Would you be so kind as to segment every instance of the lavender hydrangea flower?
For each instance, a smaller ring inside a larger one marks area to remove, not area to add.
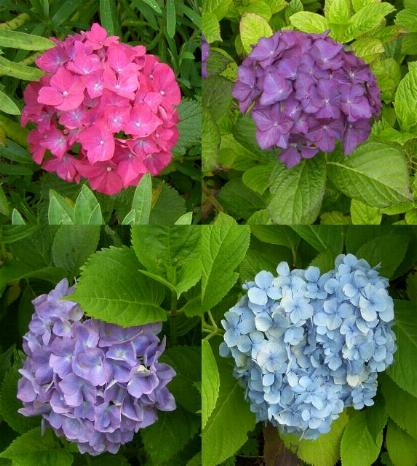
[[[285,261],[277,266],[277,277],[266,271],[259,272],[253,281],[243,284],[247,294],[225,314],[222,324],[225,330],[224,340],[219,349],[223,357],[232,356],[235,364],[234,375],[245,388],[245,394],[258,421],[269,421],[287,433],[296,433],[308,439],[314,439],[330,430],[331,424],[338,417],[345,407],[352,406],[357,409],[372,405],[377,391],[377,373],[383,371],[392,363],[395,350],[395,335],[391,329],[394,316],[393,300],[388,293],[388,280],[378,274],[377,268],[371,268],[367,261],[349,254],[336,257],[335,269],[322,275],[317,267],[309,267],[305,270],[291,270]]]
[[[201,47],[201,57],[202,61],[201,70],[202,78],[204,79],[208,77],[208,66],[207,62],[209,57],[210,51],[210,45],[206,40],[204,36],[202,36]]]
[[[122,444],[131,441],[135,432],[152,424],[157,420],[157,411],[171,411],[176,409],[175,399],[166,387],[176,373],[168,364],[160,363],[159,358],[165,349],[165,340],[160,340],[157,335],[161,330],[161,323],[125,328],[92,319],[87,319],[77,303],[60,299],[73,292],[68,286],[68,281],[64,279],[50,293],[37,297],[33,302],[35,310],[29,325],[29,331],[23,338],[23,348],[27,357],[21,370],[17,396],[23,403],[20,413],[26,416],[41,415],[44,423],[52,428],[58,436],[64,436],[70,441],[77,443],[80,452],[95,455],[105,452],[116,453]]]
[[[367,139],[371,130],[371,121],[379,115],[381,109],[380,94],[375,77],[367,64],[350,52],[345,51],[342,46],[324,34],[311,34],[295,31],[279,31],[269,38],[262,38],[239,67],[238,78],[233,90],[233,95],[239,102],[240,109],[243,114],[250,109],[257,128],[256,136],[259,145],[262,149],[281,148],[280,159],[289,167],[296,165],[303,159],[314,157],[319,151],[330,152],[334,150],[338,140],[342,141],[345,155],[350,154],[356,146]]]

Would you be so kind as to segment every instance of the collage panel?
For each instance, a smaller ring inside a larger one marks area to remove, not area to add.
[[[114,230],[98,226],[39,227],[14,226],[1,229],[0,309],[0,464],[22,466],[46,465],[83,466],[200,465],[201,357],[201,334],[197,303],[199,299],[201,270],[198,255],[199,227],[126,226]]]
[[[203,234],[202,259],[207,265],[202,280],[202,302],[204,306],[202,352],[203,361],[202,384],[202,464],[206,466],[289,465],[413,465],[417,464],[416,429],[417,398],[416,379],[417,243],[417,228],[404,226],[246,226],[208,226]],[[221,267],[216,259],[219,255],[223,258]],[[206,256],[210,243],[212,255]]]
[[[241,1],[205,1],[203,12],[203,129],[202,134],[203,212],[209,223],[220,213],[227,213],[240,223],[259,224],[378,224],[391,223],[416,224],[416,116],[415,65],[416,4],[414,0],[388,2],[353,0],[255,0]]]
[[[0,69],[0,223],[5,224],[146,224],[199,223],[201,202],[200,133],[201,126],[200,7],[195,0],[168,1],[144,0],[79,0],[64,2],[56,0],[34,1],[4,1],[0,6],[0,48],[2,52]]]

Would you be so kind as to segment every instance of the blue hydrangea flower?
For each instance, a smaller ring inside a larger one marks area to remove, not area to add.
[[[313,439],[330,430],[332,422],[338,417],[345,407],[352,406],[357,409],[372,405],[377,389],[377,373],[385,370],[392,362],[396,347],[392,326],[394,315],[393,301],[388,292],[388,280],[378,274],[377,268],[372,268],[366,261],[349,254],[336,257],[334,270],[322,275],[317,267],[309,267],[305,270],[291,270],[286,261],[277,265],[277,277],[266,271],[258,272],[254,280],[244,284],[245,295],[236,306],[226,313],[222,324],[225,330],[224,341],[220,346],[220,354],[225,357],[233,357],[235,365],[234,376],[242,382],[252,412],[256,414],[258,421],[269,421],[285,432],[298,434],[308,439]]]
[[[67,280],[62,280],[50,293],[36,298],[33,302],[35,310],[29,325],[29,331],[24,337],[23,348],[27,356],[20,374],[17,397],[24,403],[20,413],[26,416],[41,415],[44,423],[52,428],[58,436],[64,436],[70,441],[77,443],[80,452],[95,455],[105,452],[117,453],[121,445],[132,440],[135,432],[152,424],[157,420],[157,410],[170,411],[176,409],[175,400],[166,386],[176,374],[169,365],[158,362],[166,343],[157,336],[162,327],[160,323],[127,328],[86,318],[77,303],[60,299],[71,293]],[[249,311],[242,309],[242,313]]]

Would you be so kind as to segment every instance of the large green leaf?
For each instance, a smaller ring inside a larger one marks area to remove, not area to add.
[[[36,68],[28,66],[23,64],[10,61],[5,58],[0,56],[0,73],[9,76],[19,79],[30,81],[35,81],[39,79],[43,76],[43,72]]]
[[[140,265],[132,249],[110,247],[92,255],[84,267],[75,291],[68,299],[79,303],[84,311],[92,317],[125,327],[166,320],[167,316],[165,311],[160,307],[164,297],[164,288],[158,283],[139,273]]]
[[[417,444],[415,440],[393,422],[389,422],[386,437],[386,445],[389,456],[394,466],[415,466],[417,463]]]
[[[220,382],[220,378],[216,360],[209,342],[205,338],[202,342],[202,388],[201,393],[202,403],[202,427],[204,428],[209,418],[215,407],[219,393]]]
[[[405,131],[414,131],[417,126],[416,118],[417,110],[417,62],[408,62],[409,71],[400,82],[395,95],[394,108],[401,127]]]
[[[334,255],[341,254],[343,247],[343,227],[337,226],[329,227],[320,225],[310,226],[298,225],[291,228],[303,239],[319,252],[331,251]]]
[[[249,246],[250,236],[250,230],[248,226],[242,226],[230,224],[219,227],[217,226],[204,226],[202,231],[201,248],[202,274],[202,306],[207,310],[212,308],[223,298],[236,282],[238,278],[238,273],[234,271],[243,259]]]
[[[399,148],[376,142],[368,142],[360,146],[348,157],[334,161],[331,158],[328,162],[328,171],[330,179],[345,195],[359,200],[371,206],[378,207],[385,207],[407,201],[411,199],[409,188],[409,180],[407,162],[403,152]]]
[[[223,361],[219,361],[220,381],[220,390],[216,406],[206,425],[202,435],[202,462],[204,466],[214,466],[219,464],[237,452],[247,439],[247,433],[255,427],[255,418],[254,414],[250,412],[247,402],[244,400],[243,389],[232,375],[232,368],[228,363]]]
[[[400,233],[383,234],[363,243],[356,252],[356,256],[366,259],[373,267],[381,263],[380,273],[389,278],[393,277],[395,271],[399,266],[404,258],[406,253],[410,238],[406,233]],[[390,247],[386,247],[389,243]]]
[[[300,11],[290,16],[291,25],[301,31],[309,33],[321,33],[329,29],[328,23],[324,17],[316,13],[311,12],[307,11]]]
[[[319,156],[309,160],[304,160],[298,165],[290,169],[286,167],[278,161],[271,175],[272,184],[270,189],[272,194],[270,203],[268,207],[272,220],[279,224],[309,224],[314,222],[319,214],[322,201],[324,195],[326,179],[326,165],[323,157]]]
[[[192,438],[198,432],[200,424],[198,416],[189,413],[178,407],[174,412],[160,412],[158,415],[159,419],[151,426],[141,431],[144,447],[146,452],[152,461],[152,464],[159,465],[163,464],[169,460],[183,449]]]
[[[201,410],[201,397],[197,385],[201,380],[201,352],[199,347],[180,345],[176,346],[168,347],[161,357],[161,361],[168,363],[175,369],[176,375],[170,383],[168,387],[174,396],[178,404],[179,404],[188,411],[195,413]]]
[[[242,16],[240,23],[240,36],[244,49],[248,54],[252,48],[260,39],[272,36],[273,32],[270,26],[267,21],[263,17],[253,13],[247,13]]]
[[[43,436],[39,428],[35,428],[18,437],[11,443],[7,449],[0,453],[0,458],[5,458],[12,461],[12,466],[71,466],[73,459],[72,454],[66,449],[62,448],[57,438],[52,432],[52,430],[47,430]]]
[[[366,5],[355,13],[350,19],[349,31],[355,39],[356,38],[380,26],[387,15],[395,10],[394,6],[387,2],[378,3],[377,1]]]
[[[13,115],[19,115],[20,113],[20,109],[10,97],[2,91],[0,91],[0,111]]]
[[[171,289],[175,290],[178,296],[192,287],[200,280],[201,274],[201,263],[199,255],[200,228],[193,226],[176,226],[168,227],[151,225],[153,226],[138,226],[132,227],[132,243],[136,254],[142,264],[146,267],[148,272],[158,275],[167,281],[171,285]]]
[[[417,398],[404,391],[387,376],[384,375],[379,377],[379,382],[384,398],[387,412],[391,419],[395,421],[396,424],[414,438],[414,441],[417,442]]]
[[[344,429],[349,420],[349,418],[344,411],[337,420],[332,423],[331,430],[328,434],[322,434],[317,440],[299,440],[295,435],[287,436],[282,435],[281,437],[286,445],[292,450],[296,452],[297,456],[305,462],[314,466],[334,466],[340,458],[340,444]]]
[[[100,225],[104,223],[99,202],[93,192],[85,185],[83,185],[79,194],[76,200],[74,210],[74,223],[82,225]]]
[[[395,325],[394,329],[397,337],[397,351],[394,358],[394,364],[389,368],[388,373],[391,378],[404,390],[417,398],[417,373],[415,369],[417,366],[417,331],[416,304],[409,301],[395,301]]]
[[[91,225],[71,225],[66,226],[61,226],[56,232],[52,246],[52,257],[55,265],[64,269],[68,272],[69,276],[76,276],[79,269],[91,254],[96,250],[100,236],[100,227]]]
[[[375,439],[368,426],[366,411],[361,411],[354,414],[350,419],[344,431],[341,443],[341,457],[343,466],[371,466],[378,457],[381,448],[383,436],[381,430]]]
[[[46,38],[21,32],[4,29],[0,29],[0,47],[7,47],[25,50],[42,51],[51,48],[55,46],[54,42]]]
[[[151,175],[147,172],[141,179],[138,185],[135,190],[132,205],[132,209],[123,220],[122,224],[133,224],[137,225],[144,224],[148,224],[152,205],[152,180]]]

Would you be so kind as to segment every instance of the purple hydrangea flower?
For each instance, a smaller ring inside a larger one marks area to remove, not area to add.
[[[282,148],[280,159],[289,167],[297,165],[302,159],[314,157],[319,151],[330,152],[335,149],[337,141],[342,141],[345,155],[350,154],[356,146],[367,139],[371,130],[371,121],[379,115],[381,107],[379,90],[375,77],[367,64],[350,52],[346,52],[342,46],[324,34],[308,34],[296,31],[279,31],[269,38],[262,38],[239,67],[238,78],[233,90],[233,95],[239,102],[240,110],[244,113],[250,110],[257,129],[256,135],[259,146],[263,149]]]
[[[121,445],[131,441],[135,432],[152,424],[157,420],[157,411],[171,411],[176,409],[175,399],[166,387],[175,375],[175,371],[168,365],[158,361],[165,348],[165,340],[160,340],[157,335],[161,330],[161,323],[126,328],[86,318],[77,303],[60,299],[72,293],[67,280],[62,280],[50,293],[36,298],[33,302],[35,310],[29,325],[29,332],[24,336],[23,347],[27,357],[21,370],[17,396],[23,403],[20,413],[26,416],[41,415],[44,423],[52,428],[58,436],[64,436],[70,441],[77,443],[80,452],[95,455],[105,452],[117,453]]]
[[[204,36],[202,37],[201,46],[201,55],[202,61],[201,70],[202,78],[205,78],[204,79],[208,77],[208,67],[207,62],[210,52],[210,45],[206,40]]]

